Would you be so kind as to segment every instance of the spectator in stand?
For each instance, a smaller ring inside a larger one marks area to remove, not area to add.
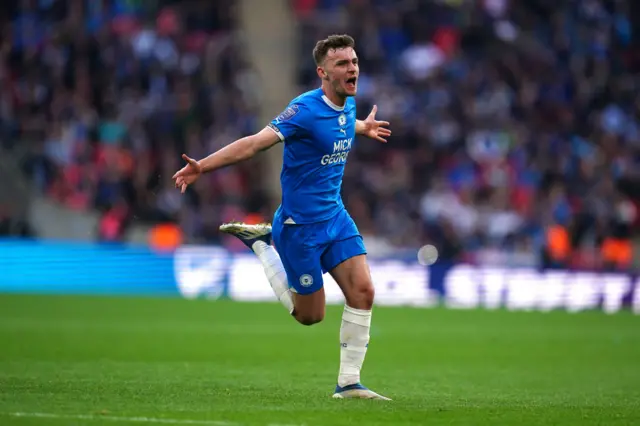
[[[110,240],[123,238],[125,217],[144,222],[175,222],[181,225],[189,242],[219,242],[218,232],[213,232],[214,224],[222,221],[224,212],[232,210],[241,217],[250,213],[263,213],[264,196],[250,184],[257,181],[255,164],[248,164],[213,177],[217,190],[213,194],[198,186],[185,198],[177,196],[169,180],[183,151],[205,152],[255,130],[257,108],[251,66],[242,55],[242,48],[233,32],[234,19],[232,3],[200,1],[184,2],[164,0],[153,3],[123,0],[42,2],[23,0],[6,10],[1,30],[12,35],[4,44],[0,82],[15,89],[0,96],[0,125],[3,133],[14,133],[30,152],[23,166],[43,193],[72,209],[104,211],[99,238]],[[233,186],[233,191],[224,191],[223,183]]]
[[[375,97],[379,116],[392,122],[394,135],[388,145],[362,144],[350,155],[344,183],[345,200],[374,254],[394,253],[403,248],[414,250],[433,239],[451,259],[507,261],[533,265],[546,247],[552,224],[568,232],[567,266],[627,268],[632,254],[628,240],[638,237],[640,215],[640,99],[637,76],[640,69],[640,3],[624,0],[592,0],[563,2],[499,0],[291,0],[292,7],[300,22],[299,92],[316,86],[315,70],[307,56],[316,40],[334,32],[348,31],[356,38],[361,67],[358,98],[360,114],[370,110]],[[210,176],[205,184],[190,189],[187,197],[177,197],[165,180],[177,167],[181,151],[200,157],[256,129],[260,96],[253,70],[234,34],[233,2],[159,0],[153,3],[120,0],[39,2],[24,0],[7,4],[4,12],[0,86],[0,132],[21,142],[2,144],[12,148],[28,146],[30,154],[23,167],[43,193],[75,209],[106,208],[123,199],[133,220],[151,223],[173,221],[181,226],[184,242],[235,244],[219,236],[218,223],[251,215],[270,217],[264,194],[253,185],[262,172],[254,161]]]
[[[427,239],[442,239],[443,230],[449,230],[449,237],[477,259],[495,258],[500,251],[505,261],[517,250],[520,264],[534,264],[539,252],[550,255],[548,241],[553,240],[554,262],[567,266],[601,267],[606,259],[608,265],[629,265],[630,246],[620,240],[638,236],[638,221],[640,166],[640,98],[633,73],[640,69],[631,49],[638,44],[638,17],[632,14],[633,2],[596,0],[558,4],[542,0],[518,2],[512,0],[395,2],[380,0],[339,1],[293,2],[301,20],[301,48],[304,52],[321,33],[349,30],[355,38],[362,66],[358,106],[366,112],[375,93],[381,115],[393,123],[394,136],[387,147],[360,144],[351,157],[345,188],[346,197],[355,192],[359,208],[352,213],[357,222],[367,224],[379,217],[423,230],[422,235],[397,238],[397,230],[379,223],[362,231],[401,245],[424,244]],[[314,84],[314,71],[303,61],[300,68],[300,84],[307,88]],[[402,158],[403,173],[388,167],[388,160]],[[407,174],[413,177],[394,186],[392,182]],[[385,213],[391,204],[395,210],[392,217]],[[396,203],[387,200],[391,187]],[[585,254],[601,251],[596,259]],[[625,227],[617,225],[623,216]]]

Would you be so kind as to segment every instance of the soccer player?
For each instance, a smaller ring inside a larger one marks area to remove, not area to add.
[[[333,398],[389,399],[364,387],[360,382],[360,373],[368,346],[374,291],[362,238],[355,223],[345,208],[340,193],[345,164],[357,133],[384,143],[391,134],[388,121],[376,121],[376,105],[365,120],[357,120],[355,101],[359,71],[354,39],[347,35],[333,35],[316,43],[313,54],[322,87],[303,94],[292,100],[286,109],[257,134],[242,138],[199,161],[183,156],[187,164],[172,177],[182,192],[202,174],[245,160],[280,142],[285,143],[281,176],[282,199],[271,226],[267,224],[252,225],[240,223],[222,224],[220,230],[240,238],[259,258],[275,295],[297,321],[306,326],[321,322],[325,314],[325,294],[323,286],[323,273],[329,272],[343,291],[345,302],[340,333],[340,370]],[[271,244],[272,235],[276,248]]]

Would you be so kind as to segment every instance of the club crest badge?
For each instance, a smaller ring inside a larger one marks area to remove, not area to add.
[[[304,287],[308,287],[312,285],[313,283],[313,278],[312,276],[308,274],[305,274],[301,276],[299,280],[300,284]]]

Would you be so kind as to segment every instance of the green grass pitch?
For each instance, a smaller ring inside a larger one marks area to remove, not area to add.
[[[363,384],[393,398],[393,402],[338,400],[330,399],[337,375],[339,352],[338,337],[341,307],[329,307],[325,322],[309,328],[296,324],[278,304],[246,304],[221,301],[140,298],[0,295],[0,426],[52,425],[56,426],[160,424],[224,426],[304,425],[309,426],[374,425],[640,425],[640,318],[627,312],[611,315],[595,312],[572,314],[562,312],[536,313],[472,310],[375,308],[373,318],[372,338],[363,371]]]

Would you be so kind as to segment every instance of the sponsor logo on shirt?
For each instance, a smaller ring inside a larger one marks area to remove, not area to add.
[[[324,155],[321,159],[321,165],[329,165],[342,163],[346,163],[348,155],[352,145],[353,138],[349,138],[347,139],[342,139],[334,142],[333,154],[329,155],[330,154]]]

